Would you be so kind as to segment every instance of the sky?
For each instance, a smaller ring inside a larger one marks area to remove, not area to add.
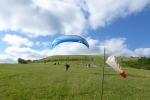
[[[26,60],[35,60],[55,55],[103,55],[104,51],[104,48],[106,48],[106,55],[122,56],[131,57],[129,56],[138,57],[150,57],[150,0],[118,0],[120,1],[112,0],[0,0],[0,63],[17,63],[17,59],[20,57]],[[63,35],[77,35],[81,36],[87,40],[89,44],[89,49],[81,43],[68,42],[60,44],[53,49],[51,45],[54,39]]]

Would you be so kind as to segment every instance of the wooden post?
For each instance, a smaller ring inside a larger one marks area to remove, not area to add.
[[[102,89],[101,96],[101,100],[102,100],[103,96],[104,83],[104,73],[105,61],[105,54],[106,48],[104,48],[104,60],[102,70]]]

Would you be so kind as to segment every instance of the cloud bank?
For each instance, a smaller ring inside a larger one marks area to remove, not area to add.
[[[20,31],[25,34],[32,37],[52,35],[59,33],[64,34],[70,34],[83,35],[88,34],[87,30],[92,29],[94,30],[98,28],[104,27],[107,25],[112,23],[112,21],[119,17],[125,17],[131,14],[135,14],[139,12],[149,5],[150,4],[150,0],[137,0],[124,0],[118,0],[120,1],[112,0],[106,0],[108,1],[100,0],[49,0],[51,1],[45,0],[18,0],[20,1],[12,0],[11,1],[5,0],[0,0],[0,31],[7,30]]]

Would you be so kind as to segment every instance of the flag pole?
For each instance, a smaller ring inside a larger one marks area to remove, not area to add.
[[[105,54],[106,48],[104,48],[104,60],[102,70],[102,87],[101,96],[101,100],[102,100],[103,96],[103,92],[104,84],[104,73],[105,61]]]

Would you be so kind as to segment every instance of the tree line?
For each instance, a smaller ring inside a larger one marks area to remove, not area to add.
[[[28,63],[33,61],[29,60],[25,60],[21,58],[18,58],[18,63],[21,64],[28,64]]]
[[[131,61],[133,60],[127,61],[121,61],[123,67],[124,66],[133,68],[142,69],[150,70],[150,56],[149,58],[143,57],[140,58],[136,61]]]

